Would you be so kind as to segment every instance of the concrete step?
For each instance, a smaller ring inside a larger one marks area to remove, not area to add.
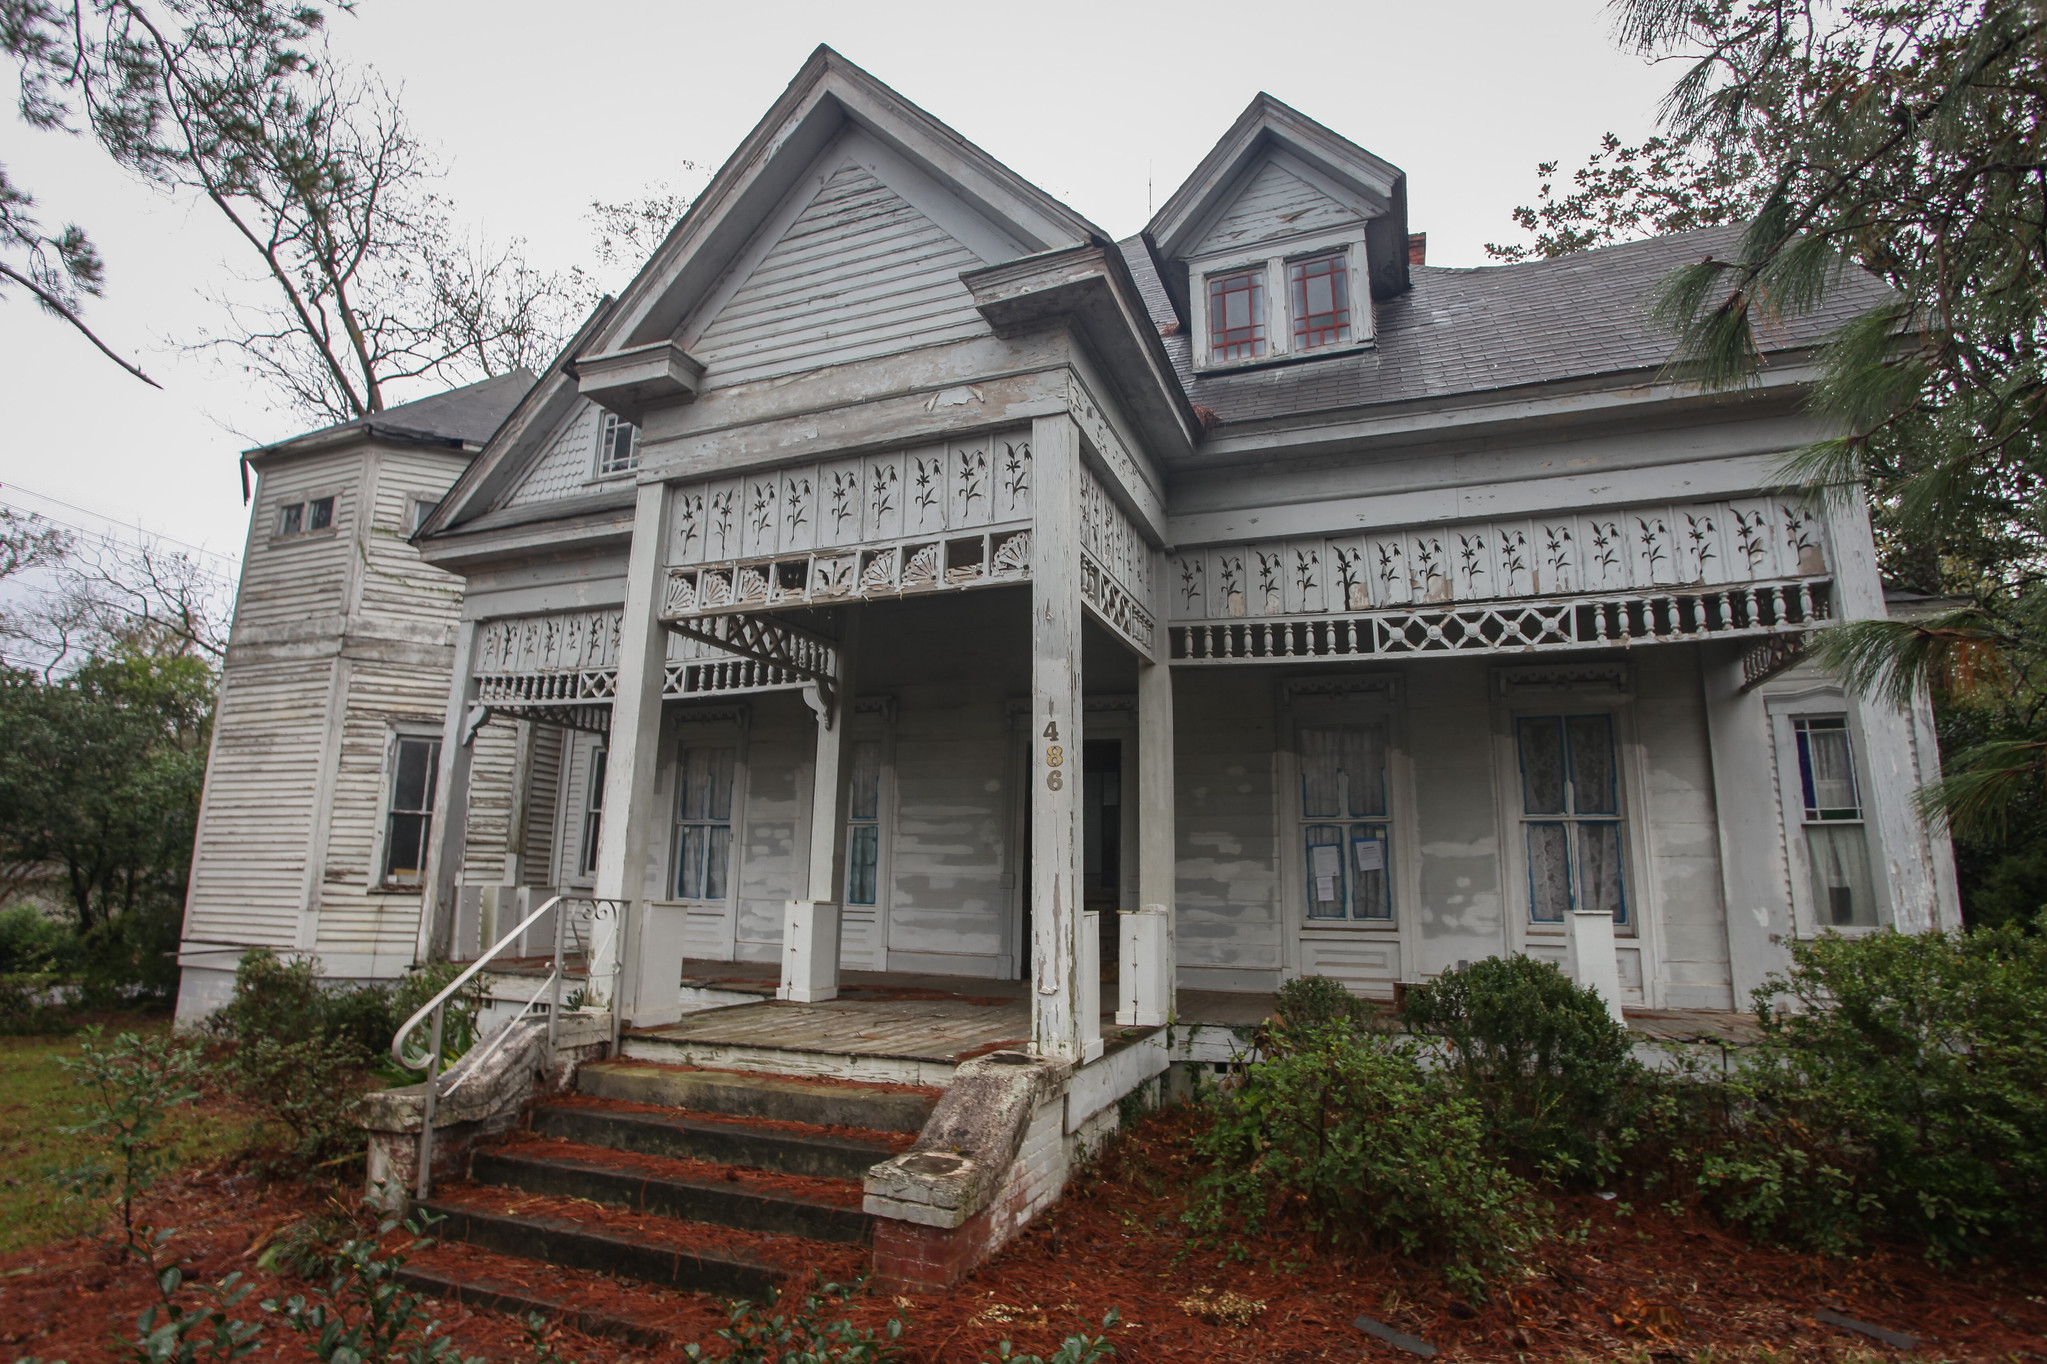
[[[537,1314],[549,1321],[595,1337],[617,1340],[641,1349],[660,1350],[673,1345],[673,1337],[667,1330],[609,1313],[578,1306],[535,1290],[526,1285],[491,1275],[406,1265],[396,1272],[397,1281],[414,1291],[464,1305],[507,1313],[522,1319]]]
[[[769,1120],[912,1133],[920,1132],[939,1096],[936,1091],[764,1074],[692,1069],[646,1062],[615,1061],[587,1063],[578,1070],[577,1089],[594,1097]]]
[[[421,1209],[445,1219],[437,1229],[438,1238],[573,1269],[591,1270],[659,1286],[721,1295],[762,1299],[787,1276],[787,1269],[742,1254],[699,1251],[605,1227],[601,1218],[578,1222],[547,1214],[516,1214],[464,1204],[459,1190],[420,1204]]]
[[[470,1175],[473,1182],[505,1186],[536,1194],[579,1199],[641,1213],[764,1233],[843,1243],[861,1243],[869,1238],[871,1220],[856,1203],[834,1203],[734,1182],[687,1178],[553,1151],[538,1155],[515,1147],[480,1151],[472,1157]]]
[[[534,1134],[640,1154],[706,1161],[820,1178],[858,1180],[873,1165],[895,1154],[895,1146],[880,1134],[870,1137],[792,1131],[727,1121],[585,1103],[541,1103],[532,1112],[530,1129]]]

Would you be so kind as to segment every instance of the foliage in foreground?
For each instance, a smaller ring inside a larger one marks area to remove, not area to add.
[[[1247,1069],[1241,1087],[1221,1099],[1212,1125],[1195,1143],[1212,1165],[1200,1181],[1187,1220],[1196,1230],[1219,1238],[1299,1213],[1310,1231],[1335,1245],[1354,1240],[1441,1262],[1449,1279],[1476,1294],[1488,1278],[1513,1268],[1544,1230],[1528,1186],[1489,1153],[1486,1114],[1475,1100],[1453,1091],[1423,1067],[1414,1041],[1337,1025],[1289,1033],[1279,1053]]]
[[[726,1351],[718,1355],[705,1354],[702,1346],[693,1342],[684,1348],[684,1356],[691,1361],[719,1359],[727,1364],[882,1364],[901,1357],[896,1343],[905,1328],[901,1317],[892,1317],[880,1331],[856,1328],[848,1319],[833,1313],[851,1297],[851,1287],[821,1282],[816,1290],[805,1294],[799,1303],[781,1312],[782,1296],[772,1292],[764,1303],[743,1299],[731,1301],[730,1323],[716,1332]]]
[[[1575,984],[1550,962],[1519,955],[1477,960],[1409,990],[1403,1016],[1410,1031],[1439,1038],[1446,1050],[1445,1066],[1460,1090],[1486,1113],[1489,1146],[1520,1169],[1561,1184],[1605,1175],[1618,1164],[1618,1144],[1641,1097],[1641,1068],[1632,1058],[1630,1036],[1595,992]]]

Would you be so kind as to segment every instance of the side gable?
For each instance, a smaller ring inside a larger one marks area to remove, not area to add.
[[[707,382],[737,384],[988,332],[959,274],[986,263],[864,166],[850,161],[825,175],[821,186],[705,325],[684,347],[704,364]]]
[[[498,506],[523,506],[584,494],[591,477],[600,410],[593,404],[582,401],[573,408],[530,471],[511,488],[510,495],[499,499]]]
[[[1200,256],[1290,236],[1346,227],[1364,221],[1365,215],[1353,205],[1342,203],[1275,159],[1265,161],[1189,254]]]

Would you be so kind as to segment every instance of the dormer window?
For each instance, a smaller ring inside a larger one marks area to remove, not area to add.
[[[1267,315],[1264,270],[1260,269],[1212,277],[1209,281],[1209,313],[1212,361],[1218,363],[1262,357],[1267,354]]]
[[[1294,347],[1296,351],[1341,344],[1350,339],[1350,309],[1346,254],[1341,252],[1289,263]]]
[[[606,412],[600,427],[596,463],[596,473],[599,478],[630,472],[638,468],[639,462],[639,430],[637,426],[621,420],[616,414]]]

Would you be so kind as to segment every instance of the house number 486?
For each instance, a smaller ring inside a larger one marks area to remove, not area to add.
[[[1059,770],[1063,763],[1063,748],[1055,742],[1046,748],[1045,758],[1048,769],[1045,782],[1049,790],[1058,790],[1063,788],[1063,772]],[[1046,725],[1045,737],[1056,741],[1058,737],[1056,722]]]

